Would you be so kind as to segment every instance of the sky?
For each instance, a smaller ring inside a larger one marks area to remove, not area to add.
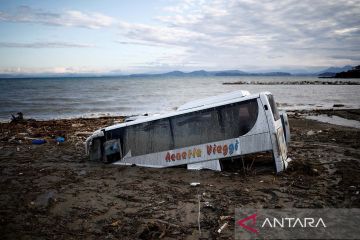
[[[271,70],[292,71],[315,71],[329,66],[360,65],[360,0],[198,0],[133,0],[129,1],[109,0],[86,0],[10,1],[0,0],[0,73],[60,73],[113,73],[118,74],[163,72],[175,70],[189,71],[198,70],[221,70],[236,69],[255,72]]]

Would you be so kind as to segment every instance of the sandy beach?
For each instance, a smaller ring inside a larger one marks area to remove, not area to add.
[[[267,156],[256,156],[256,163],[251,168],[219,172],[205,170],[199,171],[189,171],[183,168],[155,169],[136,167],[115,166],[96,162],[89,162],[85,156],[83,142],[91,132],[101,127],[122,121],[124,117],[107,117],[92,119],[78,119],[43,121],[26,121],[22,123],[0,123],[0,235],[5,239],[137,239],[196,239],[203,238],[230,239],[234,237],[234,208],[341,208],[360,207],[360,129],[330,124],[307,119],[305,115],[329,114],[360,121],[360,110],[328,110],[292,112],[290,116],[290,122],[292,138],[289,149],[289,155],[293,160],[285,172],[276,175],[271,167],[272,163],[266,161]],[[48,141],[42,145],[31,145],[31,138],[42,138]],[[66,138],[64,143],[56,143],[53,139],[58,136]],[[199,199],[200,201],[200,220],[201,236],[198,230]],[[218,234],[218,229],[227,221],[228,225]],[[193,182],[200,182],[198,187],[189,186]]]

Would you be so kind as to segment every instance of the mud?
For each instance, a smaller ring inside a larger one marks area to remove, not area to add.
[[[266,154],[247,157],[244,162],[245,168],[220,172],[206,171],[189,171],[183,168],[155,169],[136,167],[114,166],[108,164],[89,162],[84,154],[83,141],[88,134],[99,127],[122,121],[123,117],[109,118],[62,120],[46,121],[26,121],[14,124],[4,123],[0,124],[0,234],[2,239],[192,239],[234,239],[234,208],[315,208],[360,207],[360,144],[359,129],[344,127],[308,120],[302,117],[307,114],[331,114],[350,119],[359,120],[359,110],[342,110],[325,112],[294,112],[290,117],[292,140],[289,150],[289,155],[293,160],[286,172],[275,174],[271,160]],[[32,138],[44,138],[48,142],[42,145],[31,145]],[[57,143],[54,139],[59,136],[65,137],[65,143]],[[219,234],[217,230],[227,222],[229,223]],[[191,182],[200,182],[199,186],[190,186]],[[200,234],[198,221],[199,215],[200,202]],[[255,164],[250,164],[255,158]]]

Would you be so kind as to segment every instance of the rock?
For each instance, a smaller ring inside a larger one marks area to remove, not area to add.
[[[209,202],[204,202],[204,207],[207,208],[213,208],[213,205]]]
[[[313,168],[312,170],[312,174],[315,175],[319,175],[319,173],[318,169]]]
[[[315,134],[316,133],[312,130],[311,130],[307,132],[307,136],[311,136]]]
[[[82,127],[85,125],[80,123],[75,123],[71,125],[73,126],[71,127]]]
[[[29,134],[30,133],[23,132],[22,133],[18,133],[17,135],[24,136],[28,136]]]
[[[220,221],[229,220],[233,219],[232,218],[232,216],[220,216]]]
[[[41,207],[48,207],[51,201],[55,201],[55,196],[57,192],[56,190],[51,190],[38,196],[34,202],[36,206]]]
[[[191,185],[189,186],[197,186],[201,184],[198,182],[193,182],[189,184]]]
[[[121,220],[118,220],[113,222],[112,221],[111,226],[115,227],[120,225],[121,224]]]

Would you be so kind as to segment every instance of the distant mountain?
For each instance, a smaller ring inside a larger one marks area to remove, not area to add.
[[[341,72],[339,73],[335,73],[337,74],[333,77],[336,78],[360,78],[360,65],[359,65],[355,67],[350,70]]]
[[[225,71],[220,71],[214,72],[212,73],[216,76],[241,76],[247,75],[251,74],[243,71],[237,70],[223,70]]]
[[[210,72],[208,72],[204,70],[200,70],[196,71],[193,71],[188,73],[188,75],[193,76],[210,76],[213,74]]]
[[[335,76],[337,74],[333,72],[325,72],[317,75],[319,76],[317,77],[324,78],[330,78]]]
[[[292,74],[285,72],[270,72],[266,73],[261,73],[255,75],[262,76],[291,76]]]
[[[0,73],[0,78],[55,78],[88,77],[105,77],[128,78],[153,77],[199,77],[238,76],[308,76],[331,77],[335,77],[336,73],[348,71],[352,69],[352,66],[348,65],[343,67],[330,67],[318,72],[294,72],[293,70],[288,72],[284,72],[280,69],[266,72],[247,72],[239,70],[226,70],[214,71],[198,70],[189,72],[177,71],[172,71],[164,73],[152,73],[130,74],[122,74],[118,71],[114,72],[100,73],[39,73],[35,74],[29,73]]]
[[[163,73],[150,73],[122,75],[110,72],[101,74],[101,73],[96,74],[92,73],[52,73],[30,74],[23,73],[19,74],[0,74],[0,78],[64,78],[87,77],[108,77],[129,78],[152,77],[206,77],[229,76],[291,76],[292,74],[285,72],[275,71],[277,72],[269,72],[255,73],[236,70],[209,71],[201,70],[189,72],[174,71]]]
[[[169,72],[161,74],[159,75],[170,76],[176,76],[178,77],[187,75],[187,73],[180,71],[173,71]]]
[[[343,67],[330,67],[321,71],[316,73],[316,75],[324,77],[328,77],[335,76],[336,73],[347,71],[351,70],[353,67],[349,65],[347,65]]]
[[[222,76],[291,76],[291,73],[281,72],[257,73],[251,73],[238,70],[233,70],[215,71],[211,71],[199,70],[197,71],[187,72],[177,71],[173,71],[165,73],[155,74],[140,74],[122,75],[122,77],[206,77],[213,76],[211,77]]]

